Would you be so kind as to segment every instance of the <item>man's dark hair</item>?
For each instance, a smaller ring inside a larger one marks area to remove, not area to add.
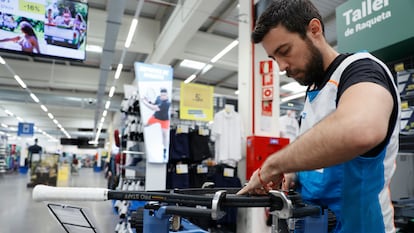
[[[314,18],[318,19],[321,23],[323,32],[324,32],[324,25],[322,21],[322,18],[319,12],[310,0],[273,0],[266,10],[262,13],[256,23],[255,28],[251,35],[251,38],[254,43],[260,43],[263,39],[266,34],[272,29],[280,25],[284,26],[287,30],[294,33],[298,33],[302,38],[306,38],[307,27],[310,21]]]
[[[167,93],[167,89],[165,88],[161,88],[160,91],[160,93]]]

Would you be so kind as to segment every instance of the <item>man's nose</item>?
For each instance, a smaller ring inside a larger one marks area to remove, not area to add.
[[[279,70],[282,71],[286,71],[288,69],[289,65],[284,59],[277,58],[275,59],[279,67]]]

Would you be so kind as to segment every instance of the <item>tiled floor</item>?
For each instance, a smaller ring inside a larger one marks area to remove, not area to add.
[[[65,231],[47,209],[46,203],[42,202],[34,202],[31,197],[33,188],[26,188],[28,178],[27,174],[12,173],[14,174],[0,174],[0,233],[65,233]],[[106,233],[114,232],[115,227],[119,219],[113,210],[111,201],[103,202],[53,202],[56,203],[65,204],[89,209],[96,221],[99,232]],[[92,168],[81,168],[78,175],[70,177],[67,184],[73,187],[99,187],[106,188],[107,182],[102,172],[94,172]]]

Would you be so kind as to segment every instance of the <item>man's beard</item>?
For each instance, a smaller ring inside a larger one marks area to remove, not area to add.
[[[307,46],[310,53],[310,56],[308,62],[305,67],[305,77],[300,79],[295,79],[298,83],[304,86],[308,86],[315,83],[317,84],[321,82],[323,79],[324,72],[323,63],[323,58],[321,53],[319,49],[315,47],[311,41],[306,37],[305,40]]]

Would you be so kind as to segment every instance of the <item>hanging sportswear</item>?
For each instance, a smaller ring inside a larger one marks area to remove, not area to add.
[[[215,161],[218,163],[229,160],[239,161],[242,156],[241,150],[244,131],[241,117],[239,113],[235,111],[231,111],[221,110],[214,117],[214,123],[212,129],[212,138],[215,142]]]
[[[317,204],[327,206],[334,211],[338,222],[335,232],[343,232],[362,233],[367,232],[386,233],[395,232],[393,221],[393,209],[388,188],[391,178],[395,170],[394,162],[398,151],[399,119],[400,102],[397,90],[393,81],[393,77],[386,66],[380,61],[368,53],[359,53],[348,56],[327,70],[331,72],[323,87],[316,90],[308,90],[303,112],[301,116],[301,135],[335,110],[340,96],[347,87],[359,82],[374,82],[387,88],[394,98],[394,106],[386,138],[382,143],[366,153],[342,164],[312,171],[298,172],[298,179],[300,186],[300,191],[304,200]]]

